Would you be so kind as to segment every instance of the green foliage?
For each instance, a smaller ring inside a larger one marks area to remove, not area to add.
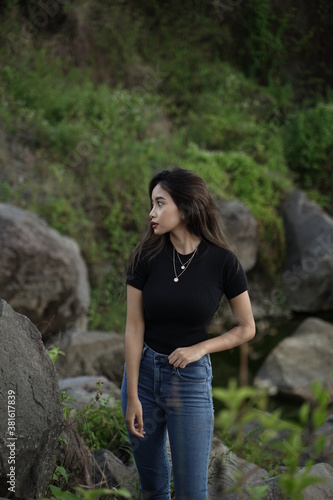
[[[60,396],[61,394],[61,402],[63,409],[64,418],[68,421],[73,408],[70,404],[76,401],[75,398],[69,396],[67,392],[65,391],[61,391]]]
[[[315,2],[305,0],[299,4],[292,3],[287,0],[281,0],[277,2],[271,2],[263,0],[251,0],[246,2],[236,2],[236,8],[226,15],[226,19],[221,27],[221,51],[225,60],[242,69],[245,73],[265,85],[292,85],[295,94],[298,102],[305,100],[310,96],[315,98],[319,95],[325,95],[331,87],[331,81],[329,67],[329,41],[331,37],[330,0],[319,0]],[[221,5],[229,5],[223,2],[215,2]]]
[[[282,39],[286,26],[288,11],[278,18],[278,28],[274,29],[276,22],[276,16],[273,10],[272,3],[265,0],[253,0],[247,4],[247,15],[248,22],[247,26],[248,32],[248,51],[250,63],[249,70],[250,77],[257,77],[261,82],[268,84],[271,75],[281,74],[281,69],[286,61],[286,48]]]
[[[75,425],[79,433],[83,438],[90,449],[108,449],[118,455],[120,450],[126,453],[127,458],[131,458],[130,446],[128,440],[127,432],[121,409],[120,401],[115,399],[113,403],[110,402],[111,397],[103,397],[103,382],[100,381],[96,383],[96,395],[79,411],[74,409],[73,405],[76,401],[74,397],[69,397],[65,391],[61,391],[61,397],[64,415],[66,420],[66,425],[70,426]],[[53,473],[52,480],[48,487],[46,494],[47,498],[66,500],[76,499],[91,500],[108,495],[119,497],[130,498],[129,492],[124,488],[110,490],[106,489],[85,490],[81,488],[75,488],[76,494],[69,491],[71,488],[70,477],[63,464],[57,463]],[[60,445],[63,445],[65,449],[69,446],[65,437],[62,434],[59,439]]]
[[[280,172],[270,169],[268,165],[257,164],[248,154],[234,152],[210,151],[199,149],[195,144],[191,144],[188,148],[182,165],[203,176],[217,200],[234,198],[239,199],[245,203],[259,222],[259,234],[263,243],[260,258],[260,262],[267,275],[273,276],[283,261],[284,255],[284,233],[282,219],[279,213],[279,207],[286,193],[291,187],[290,181]]]
[[[62,355],[64,356],[65,354],[59,347],[55,346],[47,349],[47,352],[52,362],[55,363],[60,355]]]
[[[76,402],[75,398],[69,396],[66,391],[61,391],[61,399],[65,418],[71,426],[75,421],[78,431],[85,441],[88,447],[93,450],[100,449],[107,449],[113,452],[123,451],[129,457],[130,451],[126,426],[123,418],[120,400],[117,399],[111,400],[111,396],[103,396],[103,382],[99,381],[96,385],[96,395],[80,410],[74,410],[72,403]]]
[[[311,470],[314,460],[309,459],[303,471],[299,471],[301,457],[307,455],[314,457],[319,455],[324,443],[322,437],[309,439],[310,434],[306,431],[307,427],[312,431],[322,425],[327,417],[330,398],[329,393],[321,383],[317,381],[312,384],[313,403],[304,403],[300,409],[299,418],[302,426],[282,420],[279,409],[269,414],[267,410],[268,396],[262,390],[251,387],[237,387],[236,380],[231,380],[227,388],[213,388],[213,397],[223,404],[224,408],[216,415],[216,426],[222,430],[222,439],[237,455],[269,471],[271,475],[278,476],[278,483],[285,495],[294,499],[302,499],[304,490],[307,486],[321,482],[321,478],[311,476]],[[252,491],[246,490],[253,498],[262,498],[267,490],[256,488]],[[245,490],[242,476],[232,489],[240,492]]]
[[[333,104],[327,103],[319,103],[314,107],[301,111],[288,121],[285,128],[284,138],[285,152],[290,169],[295,172],[302,186],[307,189],[316,189],[325,194],[332,196],[333,176]]]
[[[78,422],[77,428],[89,448],[93,450],[104,449],[108,449],[113,452],[123,451],[129,457],[130,451],[127,432],[119,400],[115,400],[111,405],[110,401],[110,397],[104,397],[99,399],[98,404],[88,406],[85,411],[76,412],[74,417]]]
[[[63,478],[66,483],[68,482],[68,475],[64,467],[57,465],[53,473],[52,479],[57,482],[61,482],[59,481]]]
[[[248,493],[251,499],[252,500],[258,500],[262,498],[266,498],[269,487],[268,485],[262,485],[258,486],[247,486],[245,489],[246,493]]]
[[[145,190],[153,170],[163,167],[167,159],[173,161],[169,150],[174,144],[176,152],[178,139],[166,142],[164,130],[154,132],[154,128],[163,116],[161,100],[149,90],[131,92],[118,89],[111,89],[105,85],[94,86],[86,72],[72,68],[64,77],[62,63],[58,59],[50,66],[47,54],[43,51],[30,53],[30,60],[19,67],[6,64],[0,70],[0,81],[6,92],[7,106],[0,108],[0,117],[6,121],[7,128],[24,141],[27,147],[35,149],[39,159],[26,174],[24,198],[20,190],[9,189],[9,184],[4,184],[2,188],[3,200],[18,203],[44,217],[51,226],[77,240],[88,265],[93,289],[93,300],[89,314],[93,327],[107,329],[112,327],[122,328],[124,321],[124,309],[121,291],[124,287],[124,274],[129,254],[136,243],[149,211],[149,201]],[[17,119],[22,124],[19,131],[16,126]]]
[[[79,498],[82,498],[82,500],[98,500],[101,496],[105,495],[109,495],[124,498],[131,498],[131,495],[129,491],[124,488],[114,489],[109,489],[103,488],[99,490],[98,489],[93,491],[86,491],[81,488],[77,488],[76,490],[79,494]]]
[[[72,493],[68,491],[62,491],[58,486],[51,485],[50,488],[52,496],[41,499],[43,500],[47,500],[47,498],[51,498],[51,500],[97,500],[101,498],[113,496],[117,498],[131,498],[131,494],[124,488],[115,489],[111,489],[101,488],[93,490],[85,490],[79,486],[75,490],[77,494]]]
[[[60,494],[60,492],[70,495],[72,494],[68,491],[63,491],[69,488],[70,483],[70,479],[68,474],[63,465],[57,463],[54,469],[51,480],[45,493],[46,498],[56,498],[56,494]],[[62,443],[67,447],[67,442]]]
[[[313,476],[312,477],[310,471],[311,465],[303,472],[291,475],[287,473],[282,475],[279,479],[279,484],[282,489],[286,495],[294,500],[303,500],[304,496],[303,493],[306,488],[317,483],[321,483],[325,481],[325,479]]]
[[[267,90],[253,85],[251,81],[246,79],[241,75],[224,64],[221,70],[225,75],[220,85],[213,91],[208,93],[202,92],[194,102],[188,119],[188,134],[189,140],[194,142],[204,149],[227,152],[243,153],[250,157],[255,163],[266,166],[269,171],[284,178],[285,184],[290,183],[288,171],[285,159],[281,129],[279,124],[280,114],[278,105]]]

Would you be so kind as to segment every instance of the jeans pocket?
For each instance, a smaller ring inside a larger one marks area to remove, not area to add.
[[[184,368],[177,368],[176,373],[179,378],[185,381],[195,383],[200,383],[207,382],[208,378],[208,370],[206,365],[200,364],[191,363]]]

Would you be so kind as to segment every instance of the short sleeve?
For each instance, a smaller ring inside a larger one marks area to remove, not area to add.
[[[223,290],[225,295],[228,300],[230,300],[248,289],[248,285],[246,275],[244,270],[242,266],[233,252],[229,251],[229,255],[223,268],[222,278],[223,282]]]
[[[148,274],[148,270],[147,261],[142,255],[135,265],[132,271],[130,264],[128,264],[126,276],[126,281],[125,279],[126,284],[138,289],[142,291],[147,280]]]

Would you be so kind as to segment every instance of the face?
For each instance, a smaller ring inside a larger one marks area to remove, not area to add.
[[[161,235],[169,232],[173,232],[179,228],[184,227],[184,224],[181,219],[182,215],[169,193],[158,184],[157,184],[153,190],[152,195],[152,209],[149,215],[151,219],[153,229],[155,234]]]

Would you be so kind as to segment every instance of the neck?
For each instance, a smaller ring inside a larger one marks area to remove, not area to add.
[[[187,231],[181,231],[183,232],[170,233],[170,240],[176,251],[181,254],[186,255],[194,252],[200,243],[200,238],[192,234]]]

